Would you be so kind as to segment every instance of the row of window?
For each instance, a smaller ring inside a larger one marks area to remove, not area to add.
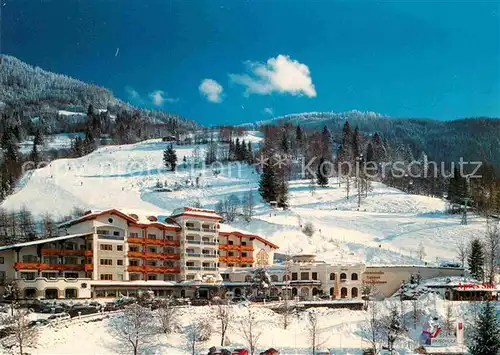
[[[34,272],[21,272],[20,277],[25,280],[35,280],[35,279],[38,275],[38,273]],[[42,272],[41,277],[49,279],[57,279],[61,275],[57,272]],[[77,272],[65,272],[63,276],[64,278],[71,279],[77,279],[79,276]]]
[[[100,259],[100,265],[107,266],[112,266],[113,264],[113,260],[111,259]],[[123,266],[123,260],[119,259],[117,260],[116,261],[116,265],[119,266]]]
[[[310,272],[300,272],[300,280],[304,281],[313,280],[318,280],[318,273],[316,272],[308,273]],[[289,275],[284,275],[282,281],[290,281],[290,279],[293,281],[299,281],[299,274],[295,272],[296,273],[291,273],[291,279]],[[340,273],[340,281],[347,281],[347,273]],[[352,273],[350,278],[353,282],[358,280],[358,273]],[[275,282],[279,282],[279,277],[276,275],[271,275],[271,281]],[[336,280],[336,273],[330,273],[330,280]],[[246,281],[251,280],[252,276],[247,274]]]
[[[163,249],[164,254],[165,253],[170,254],[175,254],[176,252],[174,248],[170,247],[164,248],[164,249],[153,247],[148,247],[146,251],[152,253],[161,253]],[[129,251],[136,252],[142,252],[141,248],[139,246],[135,245],[130,245],[129,247]]]
[[[107,251],[113,251],[113,245],[111,244],[100,244],[100,250]],[[123,245],[116,245],[116,251],[123,251]]]

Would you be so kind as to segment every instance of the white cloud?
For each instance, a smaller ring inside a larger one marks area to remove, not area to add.
[[[142,103],[142,99],[140,94],[132,87],[130,86],[126,86],[125,89],[125,91],[128,97],[128,100],[135,104]]]
[[[155,106],[163,106],[164,102],[165,102],[164,93],[164,92],[160,90],[157,90],[149,94],[149,96]]]
[[[267,107],[265,108],[264,108],[263,112],[272,116],[274,115],[273,109],[268,107]]]
[[[266,95],[274,92],[285,93],[293,95],[305,95],[309,97],[314,97],[317,95],[314,84],[313,84],[308,66],[290,58],[288,55],[279,55],[275,58],[269,58],[266,63],[251,62],[247,62],[250,73],[240,74],[229,74],[230,79],[236,83],[246,86],[245,95],[254,94]]]
[[[223,87],[216,81],[212,79],[204,79],[199,86],[199,90],[201,94],[207,98],[210,102],[218,103],[222,102]]]

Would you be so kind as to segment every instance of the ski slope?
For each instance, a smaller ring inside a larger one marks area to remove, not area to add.
[[[3,202],[2,206],[7,209],[18,209],[25,205],[34,213],[40,216],[49,213],[55,217],[67,216],[74,208],[93,209],[122,208],[130,211],[136,210],[163,216],[168,215],[175,208],[200,202],[203,207],[213,208],[217,201],[233,194],[242,198],[248,190],[252,190],[256,203],[256,215],[250,223],[239,220],[233,223],[235,227],[259,234],[280,246],[282,253],[316,253],[320,259],[333,262],[363,262],[380,264],[414,264],[455,258],[457,241],[484,235],[485,223],[481,218],[471,216],[469,226],[460,226],[460,217],[443,214],[445,202],[440,199],[406,194],[376,182],[357,212],[357,197],[346,200],[343,186],[339,186],[334,177],[327,188],[317,188],[311,193],[308,180],[290,181],[290,209],[286,211],[274,210],[262,202],[258,192],[259,175],[253,166],[234,164],[219,166],[220,174],[215,176],[212,168],[193,169],[180,167],[175,173],[166,170],[163,163],[163,152],[168,144],[155,139],[135,144],[103,147],[89,155],[78,159],[63,159],[54,161],[48,166],[25,175],[20,181],[17,191]],[[184,157],[191,157],[197,149],[203,161],[205,146],[177,146],[178,164],[182,163]],[[239,138],[252,142],[255,151],[262,138],[256,132],[248,132],[247,136]],[[310,238],[303,233],[300,227],[310,221],[315,227],[315,233]],[[158,181],[165,183],[166,187],[175,190],[170,192],[158,192],[155,188]],[[417,250],[421,242],[426,254],[424,260],[417,259]],[[194,183],[198,177],[199,187]]]

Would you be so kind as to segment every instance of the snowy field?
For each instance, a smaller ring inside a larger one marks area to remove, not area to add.
[[[212,168],[193,169],[180,167],[176,173],[167,171],[162,163],[163,151],[168,145],[156,139],[136,144],[117,146],[104,146],[86,157],[53,161],[49,166],[35,171],[23,177],[16,192],[5,200],[2,206],[8,209],[18,209],[25,205],[37,215],[48,213],[58,217],[67,215],[75,208],[93,209],[122,208],[130,211],[137,210],[163,216],[168,215],[174,208],[190,205],[198,201],[205,207],[213,208],[217,201],[232,194],[242,198],[248,190],[253,191],[256,203],[256,216],[251,222],[237,221],[232,224],[236,227],[259,234],[280,246],[280,252],[287,253],[311,252],[318,254],[319,258],[328,261],[362,261],[379,264],[415,264],[424,262],[417,258],[417,249],[422,242],[426,254],[425,261],[436,263],[436,259],[454,259],[456,255],[456,244],[460,240],[483,235],[485,227],[484,220],[470,215],[470,225],[460,226],[460,217],[444,214],[445,202],[441,199],[406,194],[376,182],[358,212],[356,196],[346,202],[344,187],[337,184],[336,178],[331,178],[328,188],[317,187],[312,194],[307,180],[290,181],[290,209],[286,211],[273,210],[262,202],[258,193],[258,175],[253,166],[232,164],[219,166],[220,174],[214,177]],[[182,163],[184,156],[191,157],[197,149],[204,158],[204,146],[177,146],[178,164]],[[312,238],[302,234],[301,226],[310,221],[316,230]],[[255,148],[262,138],[254,131],[243,139],[253,142]],[[167,192],[154,191],[159,181],[175,191]],[[198,176],[199,188],[194,184]]]
[[[252,305],[251,309],[259,327],[258,351],[272,347],[280,349],[282,355],[310,354],[311,338],[309,334],[309,314],[314,313],[318,321],[317,342],[319,348],[328,349],[334,354],[361,354],[361,350],[369,345],[362,335],[366,330],[367,321],[370,315],[368,311],[335,310],[324,308],[316,308],[297,312],[291,316],[291,324],[284,330],[282,316],[267,307]],[[56,324],[40,327],[39,342],[36,348],[28,349],[31,355],[62,355],[66,354],[77,355],[97,354],[101,355],[122,354],[130,354],[131,350],[113,336],[111,319],[120,315],[114,314],[107,319],[85,323],[73,321],[57,325]],[[190,355],[187,344],[186,329],[195,322],[201,320],[210,320],[213,327],[210,340],[196,345],[200,354],[206,354],[209,347],[220,345],[220,326],[216,316],[216,306],[208,307],[181,307],[178,316],[179,322],[174,333],[167,335],[161,334],[150,337],[148,343],[141,347],[141,354]],[[459,302],[450,303],[439,299],[432,295],[427,295],[419,300],[418,322],[413,322],[413,308],[411,302],[404,302],[403,307],[408,334],[399,340],[398,354],[413,354],[410,350],[418,347],[418,343],[423,327],[434,327],[439,324],[442,328],[445,322],[447,306],[451,307],[449,314],[453,322],[459,319],[466,322],[473,312],[473,305]],[[225,348],[247,347],[242,332],[249,307],[244,305],[230,307],[230,324],[227,335],[229,344]],[[402,307],[398,301],[385,301],[377,303],[380,316],[388,314],[390,307]],[[156,328],[155,317],[150,326]]]

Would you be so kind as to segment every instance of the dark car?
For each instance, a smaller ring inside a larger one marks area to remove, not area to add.
[[[71,317],[76,317],[80,315],[85,315],[98,313],[99,311],[99,309],[95,307],[85,306],[80,306],[78,307],[74,307],[70,310],[68,312]]]

